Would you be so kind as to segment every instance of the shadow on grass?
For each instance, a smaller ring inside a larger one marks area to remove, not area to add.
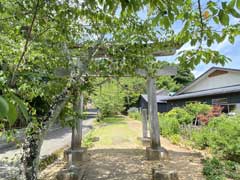
[[[99,124],[126,124],[126,121],[124,117],[120,116],[114,116],[110,117],[107,117],[99,121]]]

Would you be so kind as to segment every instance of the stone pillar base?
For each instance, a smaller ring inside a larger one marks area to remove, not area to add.
[[[151,147],[147,147],[146,150],[147,161],[148,160],[162,160],[169,159],[169,155],[166,149],[162,148],[162,147],[158,149],[152,149]]]
[[[68,169],[64,169],[57,174],[56,179],[59,180],[82,180],[84,175],[84,171],[79,168],[78,168],[74,166],[75,167],[71,167]]]
[[[68,163],[69,159],[69,154],[71,153],[71,149],[66,149],[65,151],[64,149],[64,154],[63,155],[65,156],[63,157],[65,162],[66,160]]]
[[[179,180],[178,177],[177,172],[175,171],[164,170],[160,170],[152,169],[152,180]]]
[[[69,149],[65,151],[64,152],[64,160],[68,162],[70,162],[71,161],[73,165],[75,161],[76,162],[81,162],[88,161],[90,159],[88,154],[87,152],[87,148],[82,147],[76,150],[73,150]]]

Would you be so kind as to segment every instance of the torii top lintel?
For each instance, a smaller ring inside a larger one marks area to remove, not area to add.
[[[181,48],[183,44],[170,41],[165,41],[167,42],[161,42],[145,44],[127,44],[128,48],[134,47],[149,48],[151,49],[150,54],[151,54],[156,57],[165,56],[170,56],[175,54],[177,50]],[[107,49],[111,47],[115,46],[119,48],[123,48],[125,47],[123,43],[123,45],[110,43],[106,43],[106,45],[98,47],[98,52],[93,56],[97,58],[106,57],[107,55]],[[85,46],[82,44],[77,44],[69,48],[74,49],[82,48]],[[87,48],[91,51],[94,48],[92,47]]]

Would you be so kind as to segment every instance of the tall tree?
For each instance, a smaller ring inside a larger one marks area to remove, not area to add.
[[[114,1],[92,0],[81,1],[75,0],[66,1],[48,0],[1,0],[0,5],[0,36],[1,42],[0,47],[1,61],[0,80],[1,94],[0,105],[1,109],[0,118],[13,124],[17,116],[11,116],[9,112],[15,112],[17,105],[28,123],[26,133],[27,137],[24,146],[24,156],[25,174],[27,179],[37,179],[39,156],[42,140],[49,127],[58,116],[72,95],[72,89],[78,86],[78,81],[83,80],[83,74],[80,67],[85,66],[89,74],[96,73],[99,67],[104,70],[98,72],[103,75],[110,74],[116,76],[120,76],[124,74],[134,74],[136,68],[144,68],[153,71],[157,66],[153,54],[156,50],[160,55],[173,50],[172,46],[177,48],[187,42],[198,47],[193,50],[181,52],[179,58],[181,64],[192,68],[201,62],[207,63],[211,62],[225,64],[229,59],[217,52],[203,46],[206,42],[209,47],[214,43],[220,43],[227,39],[232,43],[239,32],[239,23],[233,24],[229,19],[233,17],[239,18],[240,1],[232,0],[230,2],[178,0],[171,1],[154,1],[150,0],[128,1],[118,0]],[[49,103],[50,108],[40,115],[34,106],[30,103],[35,97],[40,97]],[[183,24],[179,31],[174,30],[174,25],[177,21]],[[147,15],[143,18],[139,16],[139,11],[144,12],[147,8]],[[59,69],[63,67],[60,77],[56,75]],[[100,65],[96,63],[99,59],[103,59]],[[5,131],[3,123],[0,130]]]

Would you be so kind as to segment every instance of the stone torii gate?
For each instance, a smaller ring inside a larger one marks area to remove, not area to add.
[[[155,77],[165,75],[176,75],[176,68],[172,67],[165,67],[165,68],[157,70],[154,76],[149,74],[144,70],[137,70],[136,74],[143,76],[147,78],[148,105],[148,115],[150,123],[151,146],[146,149],[147,153],[148,160],[153,160],[162,158],[166,152],[161,147],[160,140],[159,125],[157,111],[156,92]],[[71,164],[75,164],[74,161],[77,162],[87,160],[87,150],[81,146],[82,136],[82,120],[78,118],[75,122],[75,126],[72,130],[72,139],[71,148],[64,153],[65,157],[68,161],[71,160]],[[150,44],[147,46],[153,47],[151,54],[156,57],[166,56],[170,56],[175,54],[177,49],[181,48],[181,44],[177,44],[167,42],[162,44],[160,49],[156,51],[156,44]],[[76,98],[74,105],[74,111],[78,114],[82,114],[83,110],[83,105],[79,102],[83,102],[83,98],[82,94],[80,99],[79,96],[81,95],[77,92],[75,92]],[[94,54],[94,57],[98,58],[102,57],[106,57],[107,48],[103,47],[100,47],[100,51]],[[69,74],[67,70],[62,69],[56,73],[61,75],[60,76]],[[70,48],[81,48],[83,45],[76,45]],[[92,51],[92,48],[89,48],[89,51]]]
[[[156,94],[156,90],[155,77],[165,75],[175,75],[177,70],[172,67],[165,67],[165,68],[157,70],[154,75],[148,74],[146,70],[141,70],[137,72],[140,75],[147,77],[147,83],[148,105],[148,113],[150,124],[150,132],[151,140],[150,147],[146,147],[147,160],[157,160],[162,159],[168,157],[167,151],[161,147],[160,139],[158,115],[157,107]],[[72,175],[78,179],[82,177],[82,173],[79,173],[79,169],[75,165],[79,164],[81,161],[85,161],[89,159],[87,152],[87,149],[82,147],[82,119],[78,117],[75,121],[75,125],[72,129],[72,133],[71,148],[65,151],[64,154],[65,159],[68,160],[70,168],[62,171],[58,174],[57,179],[71,179]],[[162,49],[157,51],[153,48],[152,56],[153,55],[157,57],[162,56],[168,56],[176,54],[176,50],[182,46],[179,44],[171,44],[172,48],[169,48],[169,44],[167,41],[166,46],[162,46]],[[83,112],[83,98],[82,92],[74,91],[76,97],[73,108],[76,113],[81,116]],[[106,53],[105,54],[106,48],[101,48],[101,52],[94,55],[94,57],[105,57]],[[69,73],[64,70],[59,74],[67,74]],[[82,48],[78,46],[74,48]],[[89,50],[91,51],[91,47]]]

